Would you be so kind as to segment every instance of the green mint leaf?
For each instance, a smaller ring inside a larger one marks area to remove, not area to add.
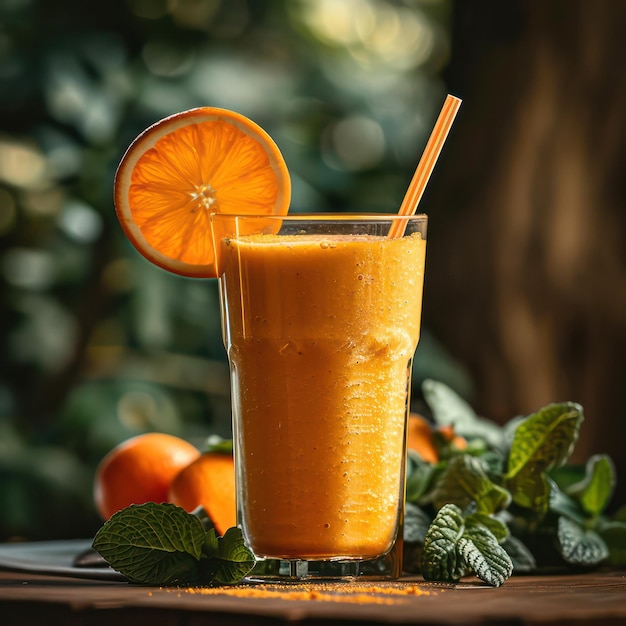
[[[472,503],[476,504],[477,512],[492,513],[507,507],[511,501],[511,497],[508,491],[492,482],[487,475],[483,463],[479,458],[464,454],[452,458],[432,494],[433,502],[438,509],[447,504],[454,504],[464,509]]]
[[[466,515],[465,520],[466,527],[469,528],[476,526],[480,526],[485,527],[492,533],[499,543],[501,543],[509,537],[509,530],[507,524],[500,519],[484,513],[477,512]]]
[[[551,482],[551,489],[549,507],[552,512],[567,517],[582,526],[585,522],[586,517],[579,503],[573,498],[563,492],[555,482]]]
[[[239,583],[255,566],[255,559],[253,554],[247,546],[245,546],[242,532],[240,528],[234,527],[228,529],[224,535],[218,539],[218,553],[216,557],[218,563],[213,576],[213,584],[228,585]]]
[[[93,548],[116,570],[126,577],[131,582],[156,585],[183,584],[195,582],[198,576],[198,563],[201,557],[205,539],[205,532],[199,519],[195,516],[172,504],[147,503],[140,505],[132,505],[114,514],[98,531],[93,542]]]
[[[588,566],[597,564],[607,559],[609,555],[609,551],[607,545],[600,535],[592,530],[586,530],[575,522],[565,517],[558,518],[557,537],[559,552],[565,561],[571,564]]]
[[[534,556],[523,542],[518,538],[510,534],[501,545],[508,553],[513,565],[513,571],[516,573],[527,573],[535,571],[537,566]]]
[[[563,492],[567,492],[572,485],[581,481],[585,478],[585,466],[580,464],[569,464],[569,463],[549,471],[550,478],[553,479],[558,486]]]
[[[531,465],[527,470],[521,472],[513,479],[506,482],[506,486],[510,490],[514,502],[520,506],[542,514],[548,512],[551,495],[551,485],[545,474],[536,472]]]
[[[428,530],[431,523],[431,519],[421,508],[414,504],[406,502],[403,532],[403,537],[405,542],[414,543],[423,543],[425,539]]]
[[[564,464],[570,454],[577,439],[580,426],[583,420],[583,411],[581,406],[575,403],[569,402],[549,405],[521,421],[516,428],[509,455],[507,475],[507,479],[513,479],[520,473],[532,471],[535,475]]]
[[[542,514],[549,508],[551,487],[544,473],[561,465],[567,460],[577,439],[580,426],[583,420],[582,406],[574,403],[550,404],[518,423],[512,442],[508,462],[508,470],[505,476],[505,484],[511,493],[514,503]]]
[[[436,478],[443,471],[440,466],[427,463],[419,459],[411,462],[411,470],[407,477],[406,492],[406,496],[407,502],[418,504],[423,496],[427,493]]]
[[[473,572],[482,580],[493,586],[499,586],[511,575],[513,567],[511,559],[492,532],[474,519],[466,525],[461,509],[453,504],[447,504],[440,509],[427,532],[424,543],[422,571],[425,580],[456,582],[467,573]]]
[[[585,476],[583,480],[570,486],[567,490],[567,494],[576,498],[587,513],[595,517],[602,513],[610,500],[614,490],[616,479],[614,465],[608,455],[593,455],[587,462]]]
[[[499,451],[489,451],[477,455],[469,448],[465,451],[472,456],[478,456],[483,464],[484,468],[488,475],[492,476],[494,475],[501,476],[504,472],[504,468],[503,470],[505,460]]]
[[[619,567],[626,566],[626,522],[618,521],[609,521],[603,525],[599,531],[600,535],[607,545],[609,552],[608,561],[611,565]]]
[[[190,512],[197,517],[200,521],[202,523],[203,529],[207,532],[214,528],[214,524],[205,508],[200,505]]]
[[[494,447],[500,447],[502,443],[502,432],[500,427],[494,423],[479,417],[467,402],[448,386],[443,383],[429,379],[422,382],[422,390],[424,397],[432,412],[435,422],[440,426],[453,426],[456,434],[460,435],[469,440],[476,438],[484,439],[490,445]]]
[[[497,587],[501,586],[511,575],[513,570],[513,564],[508,554],[489,529],[479,524],[467,526],[463,537],[459,540],[458,549],[469,569],[475,573],[478,578],[491,585]]]
[[[458,551],[458,543],[462,536],[464,529],[464,522],[461,509],[452,503],[444,506],[439,510],[426,535],[424,542],[424,547],[422,569],[423,576],[427,580],[447,582],[456,582],[467,572],[464,560]]]
[[[203,547],[203,556],[209,559],[217,557],[219,553],[219,539],[216,532],[214,528],[209,528],[211,529],[205,531],[205,541]]]

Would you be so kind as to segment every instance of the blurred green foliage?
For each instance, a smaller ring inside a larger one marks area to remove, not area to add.
[[[91,500],[91,484],[96,463],[116,442],[151,429],[182,435],[201,446],[210,433],[230,436],[228,371],[221,339],[216,281],[183,280],[150,265],[128,245],[117,223],[111,197],[114,170],[129,142],[150,123],[179,110],[208,105],[238,110],[262,125],[281,147],[293,178],[292,211],[325,210],[396,211],[446,91],[439,74],[448,60],[450,0],[136,0],[87,3],[80,0],[0,0],[0,312],[2,327],[0,386],[0,539],[90,536],[99,525]],[[416,378],[438,378],[463,391],[469,383],[427,332],[416,357]]]

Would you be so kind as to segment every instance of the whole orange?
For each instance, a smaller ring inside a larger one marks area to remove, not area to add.
[[[223,535],[227,529],[236,525],[236,498],[234,460],[231,454],[219,452],[206,452],[178,473],[170,485],[168,500],[190,512],[200,506],[204,508],[214,525],[218,535]]]
[[[434,428],[429,421],[420,415],[415,413],[411,413],[408,420],[407,441],[407,447],[417,452],[424,461],[434,464],[438,462],[438,451],[434,439],[433,432]]]
[[[98,511],[105,520],[119,510],[133,504],[141,504],[147,502],[166,502],[170,484],[178,472],[197,458],[200,454],[199,450],[190,443],[176,436],[160,433],[147,433],[136,436],[121,443],[111,450],[99,463],[94,480],[94,500]]]

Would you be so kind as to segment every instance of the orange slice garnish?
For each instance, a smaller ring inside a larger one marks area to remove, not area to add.
[[[129,240],[141,254],[154,264],[176,274],[193,277],[212,278],[218,276],[216,253],[210,219],[211,213],[261,215],[286,214],[289,208],[291,184],[286,164],[276,144],[264,130],[243,115],[223,109],[205,107],[174,114],[150,126],[133,141],[120,162],[114,181],[114,196],[117,216]]]

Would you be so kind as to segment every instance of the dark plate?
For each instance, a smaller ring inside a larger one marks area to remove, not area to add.
[[[0,544],[0,569],[6,569],[34,573],[77,577],[82,578],[119,581],[126,580],[122,575],[107,566],[75,566],[76,559],[89,551],[92,540],[88,539]]]

